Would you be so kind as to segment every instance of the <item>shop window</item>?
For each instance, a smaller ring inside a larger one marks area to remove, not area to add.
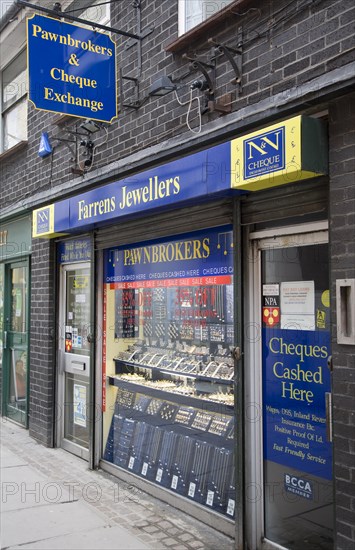
[[[179,36],[187,32],[224,8],[234,0],[179,0]]]
[[[106,250],[104,255],[103,356],[103,458],[111,463],[230,518],[234,517],[235,495],[233,439],[234,435],[234,362],[231,353],[234,341],[233,270],[233,247],[231,226],[226,226],[197,232],[168,239]]]
[[[1,152],[7,150],[21,142],[27,140],[27,96],[26,51],[22,51],[2,72],[1,100],[2,110],[2,141]]]

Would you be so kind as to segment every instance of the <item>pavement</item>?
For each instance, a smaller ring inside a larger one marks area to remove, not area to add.
[[[85,461],[61,449],[48,449],[31,438],[26,430],[6,419],[0,417],[1,443],[0,481],[1,485],[0,546],[1,550],[63,550],[143,550],[147,549],[198,550],[234,550],[233,540],[178,510],[100,470],[94,471],[89,470]]]

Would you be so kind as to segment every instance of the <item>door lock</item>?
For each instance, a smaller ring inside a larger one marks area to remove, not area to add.
[[[89,344],[94,343],[95,339],[95,336],[92,334],[88,334],[87,336],[87,340]]]

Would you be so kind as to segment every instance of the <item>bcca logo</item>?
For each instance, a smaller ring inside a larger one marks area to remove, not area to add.
[[[311,499],[313,498],[313,487],[311,482],[307,480],[300,477],[285,473],[284,476],[285,488],[287,492],[291,492],[304,498]]]

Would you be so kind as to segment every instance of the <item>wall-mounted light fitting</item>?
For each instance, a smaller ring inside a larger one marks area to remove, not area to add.
[[[82,123],[80,124],[80,128],[84,130],[89,133],[95,133],[95,132],[100,130],[101,129],[101,125],[93,120],[87,119]]]
[[[163,76],[154,81],[150,87],[148,94],[150,96],[157,96],[159,97],[164,96],[177,89],[176,85],[172,83],[171,79],[168,76],[164,75]]]

